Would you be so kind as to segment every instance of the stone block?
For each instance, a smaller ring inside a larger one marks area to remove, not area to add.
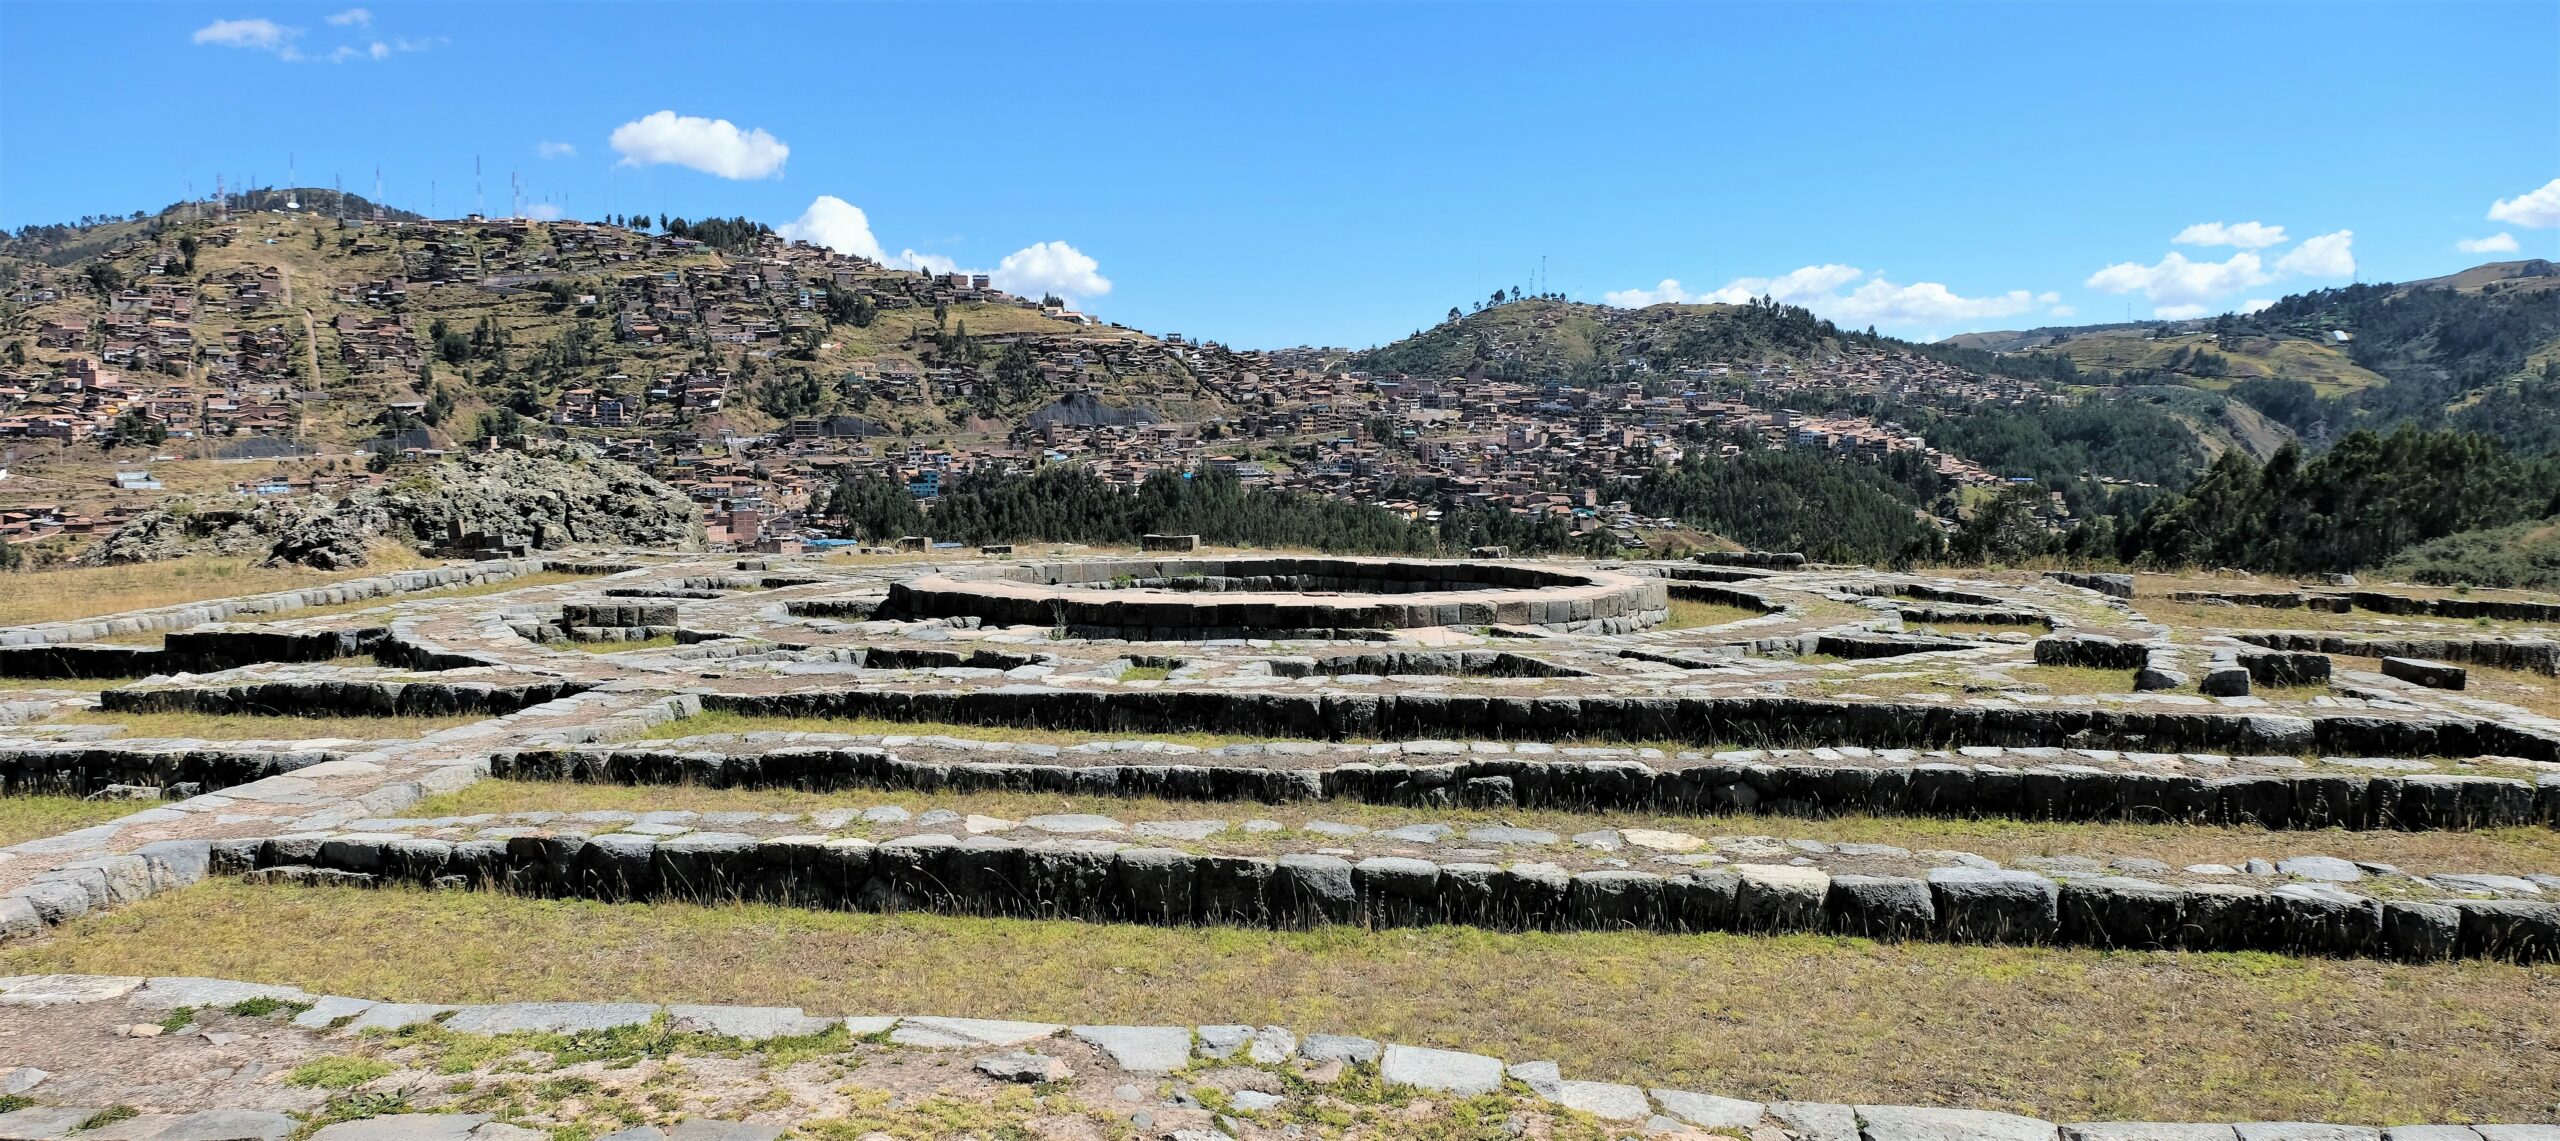
[[[2056,1141],[2058,1128],[2051,1123],[2008,1113],[1926,1107],[1857,1105],[1864,1141]]]
[[[2429,688],[2448,690],[2463,690],[2467,681],[2467,668],[2441,662],[2409,657],[2387,656],[2381,659],[2381,672],[2388,676]]]
[[[1400,1045],[1387,1045],[1380,1056],[1380,1076],[1388,1083],[1465,1096],[1487,1093],[1499,1088],[1504,1078],[1504,1066],[1500,1059],[1471,1053]]]

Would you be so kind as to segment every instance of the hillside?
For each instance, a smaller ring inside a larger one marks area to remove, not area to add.
[[[2124,323],[1969,333],[1941,342],[1952,348],[2066,357],[2083,370],[2121,382],[2166,383],[2228,393],[2290,431],[2321,441],[2360,427],[2387,428],[2406,423],[2454,426],[2491,434],[2526,452],[2560,447],[2560,380],[2550,374],[2560,356],[2560,267],[2540,258],[2482,265],[2450,275],[2401,283],[2363,284],[2290,296],[2257,313],[2174,322]]]
[[[534,420],[598,445],[646,435],[707,440],[769,432],[795,421],[822,435],[1002,436],[1062,401],[1128,419],[1212,417],[1223,405],[1194,376],[1201,352],[990,288],[983,276],[917,274],[786,242],[744,219],[669,224],[424,219],[390,210],[378,224],[369,203],[324,189],[238,194],[227,214],[194,202],[153,215],[26,228],[0,247],[0,417],[9,501],[101,500],[106,467],[157,458],[160,477],[217,486],[240,475],[190,466],[252,459],[299,477],[327,465],[288,458],[387,449],[445,449]]]
[[[1713,366],[1803,361],[1838,351],[1844,343],[1874,344],[1871,338],[1837,329],[1799,308],[1771,305],[1657,305],[1634,310],[1549,298],[1525,298],[1462,314],[1453,308],[1450,319],[1386,346],[1348,354],[1343,363],[1361,370],[1432,376],[1460,376],[1474,373],[1506,379],[1554,379],[1582,383]]]
[[[978,419],[1013,421],[1068,394],[1089,393],[1107,404],[1183,405],[1209,399],[1191,379],[1178,351],[1143,334],[1004,294],[963,276],[930,277],[786,243],[742,220],[701,222],[693,235],[571,221],[393,219],[377,226],[353,194],[346,222],[312,211],[332,191],[301,190],[302,211],[235,209],[219,220],[192,209],[80,228],[40,227],[0,247],[12,368],[57,369],[76,356],[101,356],[141,380],[226,384],[244,376],[290,389],[300,437],[333,443],[369,439],[386,404],[436,402],[439,389],[460,412],[507,406],[528,417],[551,416],[573,389],[627,398],[635,424],[663,413],[710,429],[762,430],[791,417],[859,415],[905,431],[944,430]],[[698,386],[726,375],[725,398],[700,395],[699,408],[649,392],[669,380]],[[469,433],[469,417],[442,417],[461,426],[425,425],[440,443]],[[122,314],[133,316],[139,343],[117,352]],[[280,205],[288,192],[259,192],[242,200]],[[281,343],[247,345],[271,330]]]

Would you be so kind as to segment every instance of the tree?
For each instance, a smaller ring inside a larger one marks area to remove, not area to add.
[[[182,259],[183,271],[190,274],[194,273],[199,247],[198,239],[192,235],[182,235],[175,244]]]
[[[2001,489],[1977,508],[1972,516],[1963,523],[1950,547],[1951,558],[1963,563],[2013,565],[2044,554],[2050,537],[2036,512],[2048,493],[2035,484],[2021,484]]]

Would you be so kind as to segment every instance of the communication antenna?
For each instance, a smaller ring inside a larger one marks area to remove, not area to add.
[[[228,204],[223,175],[217,172],[217,185],[215,197],[217,220],[227,221]]]
[[[333,171],[333,193],[335,200],[333,211],[338,220],[343,221],[346,215],[342,176]]]
[[[475,155],[474,162],[475,212],[485,217],[485,195],[483,187],[481,161],[479,156]]]
[[[384,218],[383,194],[380,167],[377,165],[374,172],[374,185],[372,215],[373,221],[378,224],[382,222]]]
[[[298,210],[301,206],[298,197],[298,168],[294,154],[289,153],[287,198],[285,210]]]
[[[511,168],[510,175],[511,205],[511,218],[521,219],[524,212],[523,208],[524,202],[519,174]]]

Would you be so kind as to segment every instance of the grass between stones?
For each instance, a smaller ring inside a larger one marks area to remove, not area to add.
[[[0,626],[54,622],[233,596],[288,590],[436,565],[403,548],[386,547],[375,550],[370,565],[345,572],[324,573],[296,567],[265,567],[244,556],[198,556],[156,563],[10,573],[0,577]]]
[[[2560,679],[2532,672],[2466,663],[2466,688],[2462,692],[2467,696],[2514,705],[2544,716],[2560,717]],[[2340,658],[2336,660],[2352,668],[2380,669],[2379,659]]]
[[[986,726],[924,721],[913,722],[871,718],[848,719],[769,717],[710,709],[696,715],[666,722],[641,735],[640,740],[664,740],[703,735],[757,732],[798,732],[859,735],[949,736],[1030,744],[1070,745],[1137,738],[1208,748],[1232,744],[1263,743],[1278,739],[1274,738],[1196,732],[1133,734]]]
[[[927,1013],[1072,1022],[1275,1024],[1560,1062],[1569,1076],[1697,1089],[1731,1096],[2000,1107],[2057,1119],[2437,1121],[2541,1120],[2560,1090],[2560,969],[2479,962],[2421,966],[2360,961],[1880,943],[1812,936],[1510,935],[1454,928],[1290,933],[810,912],[756,906],[620,905],[401,889],[294,889],[216,882],[75,922],[44,942],[0,953],[0,973],[143,973],[237,978],[368,997],[433,1002],[594,999],[790,1004],[826,1013]]]
[[[559,640],[541,643],[547,649],[602,655],[673,648],[681,644],[676,636],[669,634],[644,639],[614,642]]]
[[[1656,629],[1669,630],[1681,630],[1718,626],[1760,617],[1760,612],[1742,607],[1685,599],[1671,599],[1668,604],[1668,618]]]
[[[12,794],[0,797],[0,847],[51,836],[105,822],[151,806],[130,801],[91,801],[73,796]]]
[[[347,738],[360,739],[406,739],[487,719],[477,715],[427,716],[300,716],[253,714],[217,714],[186,712],[109,712],[97,710],[78,710],[54,715],[38,725],[111,725],[123,727],[126,738],[190,738],[214,740]]]
[[[354,613],[385,608],[395,603],[476,597],[525,589],[587,581],[598,576],[569,572],[545,570],[500,581],[483,581],[432,590],[299,609],[281,613],[275,617],[305,618]]]
[[[2044,692],[2056,695],[2087,695],[2134,692],[2133,682],[2135,671],[2068,666],[2029,665],[2003,672],[2021,685],[2041,686]]]
[[[1381,829],[1436,822],[1458,828],[1498,824],[1549,831],[1564,837],[1601,829],[1648,828],[1712,836],[1746,835],[1968,851],[2010,864],[2032,856],[2143,857],[2179,866],[2319,854],[2386,863],[2424,872],[2493,871],[2516,874],[2560,868],[2560,832],[2536,826],[2466,832],[2290,831],[2160,824],[2080,823],[1855,815],[1818,819],[1747,816],[1672,816],[1638,813],[1404,808],[1344,801],[1286,805],[1066,796],[1031,793],[935,793],[857,790],[822,793],[795,790],[575,784],[489,779],[427,800],[401,813],[407,819],[537,811],[659,811],[806,813],[832,808],[896,805],[917,813],[935,807],[1017,821],[1041,814],[1092,813],[1123,821],[1221,819],[1234,824],[1257,818],[1280,821],[1291,831],[1248,835],[1234,828],[1194,847],[1204,850],[1303,851],[1339,841],[1295,830],[1311,821],[1331,821]],[[1121,838],[1156,846],[1187,846],[1164,838]],[[1461,833],[1440,846],[1468,847]],[[1522,848],[1520,858],[1536,858],[1536,848]],[[1426,856],[1431,845],[1411,845]]]

